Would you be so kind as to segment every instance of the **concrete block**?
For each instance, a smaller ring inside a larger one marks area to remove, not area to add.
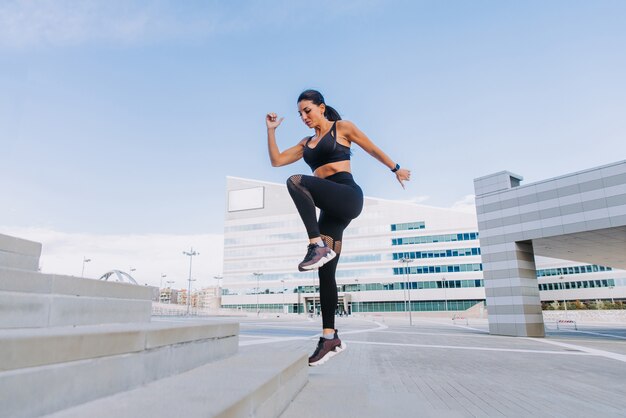
[[[181,326],[173,327],[169,325],[159,328],[152,329],[146,336],[146,348],[154,348],[166,345],[174,344],[182,341],[215,338],[222,338],[238,336],[239,332],[239,323],[215,323],[209,324],[203,322],[196,325],[198,326]]]
[[[276,417],[280,415],[308,381],[307,355],[303,353],[283,352],[263,352],[249,351],[220,361],[202,366],[188,372],[157,381],[139,388],[95,401],[56,413],[48,418],[106,417],[113,416],[120,418],[146,416],[196,416],[228,418],[237,417]]]
[[[47,295],[35,295],[24,293],[17,293],[0,291],[0,329],[9,328],[40,327],[46,327],[48,324],[48,319],[50,310],[51,298]]]
[[[109,323],[150,322],[152,301],[125,299],[114,299],[83,297],[49,294],[13,292],[0,291],[0,329],[9,328],[23,328],[76,325],[87,325]]]
[[[83,296],[92,296],[112,298],[151,300],[153,292],[153,287],[116,282],[112,282],[68,276],[53,275],[53,293]]]
[[[165,378],[229,356],[237,350],[238,337],[227,338],[172,345],[140,352],[72,362],[0,372],[0,403],[3,407],[2,413],[13,418],[40,416],[134,388],[152,381]],[[135,410],[134,416],[159,416],[159,414],[145,415]],[[98,413],[111,416],[110,411],[102,410]],[[170,395],[165,395],[163,401],[171,399]]]
[[[142,351],[145,345],[145,331],[135,325],[130,327],[64,327],[37,329],[0,330],[0,371],[13,370],[28,367],[32,367],[107,356]]]
[[[10,268],[4,268],[0,267],[0,291],[34,293],[49,294],[52,290],[52,281],[49,276],[40,273],[24,271]]]
[[[44,293],[55,293],[65,295],[83,296],[104,297],[111,298],[151,300],[154,287],[135,285],[125,283],[111,282],[60,275],[46,274],[7,268],[0,268],[0,290],[19,292]]]
[[[234,337],[238,338],[239,325],[235,323],[184,323],[157,322],[149,323],[115,324],[72,327],[58,327],[38,329],[24,329],[0,330],[0,371],[39,366],[137,352],[163,346],[213,339],[214,340]],[[155,344],[156,339],[160,344]]]
[[[39,257],[8,252],[0,251],[0,266],[17,269],[33,271],[37,271],[39,267]]]
[[[42,244],[35,242],[23,239],[2,234],[0,234],[0,252],[15,253],[24,255],[33,256],[39,259],[41,254]]]
[[[87,325],[113,323],[150,322],[152,305],[151,301],[122,299],[99,298],[91,297],[55,295],[51,297],[51,301],[48,326]]]

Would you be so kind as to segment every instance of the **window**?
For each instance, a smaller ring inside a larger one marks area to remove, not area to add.
[[[255,187],[251,188],[238,190],[230,190],[228,193],[228,212],[256,209],[262,209],[264,206],[264,187]]]
[[[396,224],[392,224],[391,227],[391,231],[413,230],[421,229],[425,229],[425,224],[422,220],[417,222],[404,223]]]
[[[426,243],[449,242],[476,240],[478,237],[478,232],[473,233],[457,234],[451,234],[431,236],[420,236],[414,237],[396,238],[392,238],[392,245],[402,245],[421,244]]]

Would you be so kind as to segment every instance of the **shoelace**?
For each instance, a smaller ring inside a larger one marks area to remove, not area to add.
[[[318,245],[316,244],[309,244],[308,247],[307,253],[304,259],[304,261],[307,261],[313,258],[316,247],[318,247]]]

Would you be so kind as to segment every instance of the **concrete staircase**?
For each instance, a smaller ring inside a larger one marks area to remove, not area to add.
[[[38,266],[42,245],[0,234],[0,417],[32,417],[50,414],[57,416],[108,416],[127,417],[180,415],[184,409],[186,416],[229,417],[265,417],[278,416],[308,381],[306,353],[290,353],[260,354],[250,350],[238,354],[239,323],[215,320],[172,322],[151,320],[151,287],[39,273]]]

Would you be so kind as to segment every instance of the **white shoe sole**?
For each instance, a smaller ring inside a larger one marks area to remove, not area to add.
[[[344,341],[342,344],[334,349],[333,351],[328,352],[328,354],[321,359],[314,363],[309,363],[309,366],[312,367],[318,366],[323,364],[329,360],[331,358],[344,351],[347,347],[347,346]]]
[[[324,257],[323,257],[316,263],[305,267],[301,267],[302,271],[305,271],[318,269],[336,257],[336,253],[332,250],[329,251],[331,252]]]

